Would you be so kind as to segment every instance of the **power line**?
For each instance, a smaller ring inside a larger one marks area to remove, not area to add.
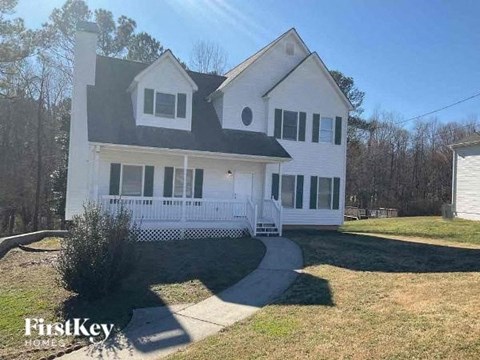
[[[438,112],[454,106],[480,96],[480,92],[476,94],[458,101],[449,105],[443,107],[426,113],[421,115],[410,118],[406,120],[400,121],[395,123],[396,125],[401,124],[427,116]]]

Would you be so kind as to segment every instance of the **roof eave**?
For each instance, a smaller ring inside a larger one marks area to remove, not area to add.
[[[175,149],[169,148],[153,147],[134,145],[130,145],[89,141],[89,144],[95,146],[102,146],[107,148],[118,149],[133,150],[147,152],[155,152],[179,153],[183,155],[201,156],[213,158],[223,158],[245,160],[250,160],[260,162],[288,162],[292,160],[291,156],[283,157],[243,154],[231,153],[227,153],[207,151],[195,150]]]
[[[472,146],[476,145],[480,145],[480,139],[478,140],[467,142],[452,144],[449,147],[453,150],[457,148],[464,147]]]

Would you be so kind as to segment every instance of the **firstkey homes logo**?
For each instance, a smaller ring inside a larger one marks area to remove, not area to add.
[[[62,322],[47,323],[43,318],[25,318],[25,336],[30,338],[24,342],[26,346],[43,347],[47,346],[52,347],[59,346],[64,348],[65,344],[60,338],[67,336],[82,336],[87,337],[92,344],[102,343],[110,337],[114,326],[113,324],[104,324],[92,323],[88,324],[89,318],[76,318]]]

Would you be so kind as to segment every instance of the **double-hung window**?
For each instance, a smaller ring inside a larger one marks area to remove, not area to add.
[[[334,125],[333,118],[323,117],[321,118],[320,127],[320,142],[325,143],[332,143],[333,141],[334,130],[333,123]]]
[[[332,187],[332,178],[329,178],[319,177],[318,180],[317,204],[317,209],[331,209],[332,207],[332,194],[333,196]]]
[[[165,117],[175,117],[175,95],[158,92],[156,92],[155,105],[155,115]]]
[[[186,100],[187,98],[185,93],[172,94],[155,91],[152,89],[144,88],[144,113],[161,117],[176,118],[186,118]]]
[[[173,187],[174,191],[174,197],[183,197],[184,174],[184,168],[175,168],[174,181]],[[193,189],[194,183],[194,173],[193,169],[187,169],[186,184],[186,198],[192,198],[194,193]]]
[[[286,110],[279,109],[275,109],[274,130],[274,136],[279,139],[299,141],[305,141],[306,116],[306,112],[298,112]]]
[[[295,204],[295,180],[296,176],[292,175],[282,175],[281,190],[281,196],[282,206],[286,208],[294,208]]]
[[[289,140],[297,140],[298,132],[298,112],[288,111],[284,110],[283,113],[282,139]]]
[[[121,188],[120,195],[127,196],[141,196],[143,187],[143,175],[144,173],[143,166],[133,165],[122,165]]]
[[[310,181],[310,209],[327,209],[338,210],[340,207],[340,177],[329,178],[325,177],[311,176]]]

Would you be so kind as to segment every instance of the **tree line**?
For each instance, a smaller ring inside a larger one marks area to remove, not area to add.
[[[166,51],[160,41],[146,32],[138,31],[136,21],[123,15],[115,19],[110,11],[103,9],[90,9],[84,0],[68,0],[60,7],[53,10],[45,24],[39,29],[28,29],[22,19],[14,16],[18,0],[1,0],[0,5],[0,235],[62,226],[65,202],[74,40],[76,25],[79,21],[95,21],[99,28],[97,54],[150,63]],[[476,123],[472,120],[467,126],[458,122],[443,124],[434,119],[419,121],[411,127],[406,128],[397,124],[397,116],[379,112],[369,119],[363,119],[362,103],[365,94],[356,87],[352,78],[345,76],[340,71],[331,71],[332,75],[355,107],[349,119],[347,171],[347,204],[370,208],[375,207],[396,207],[405,215],[438,213],[440,203],[450,201],[451,171],[451,155],[448,145],[474,129]],[[199,41],[193,46],[188,65],[179,59],[183,66],[197,71],[220,74],[225,73],[228,57],[224,50],[213,42]]]

